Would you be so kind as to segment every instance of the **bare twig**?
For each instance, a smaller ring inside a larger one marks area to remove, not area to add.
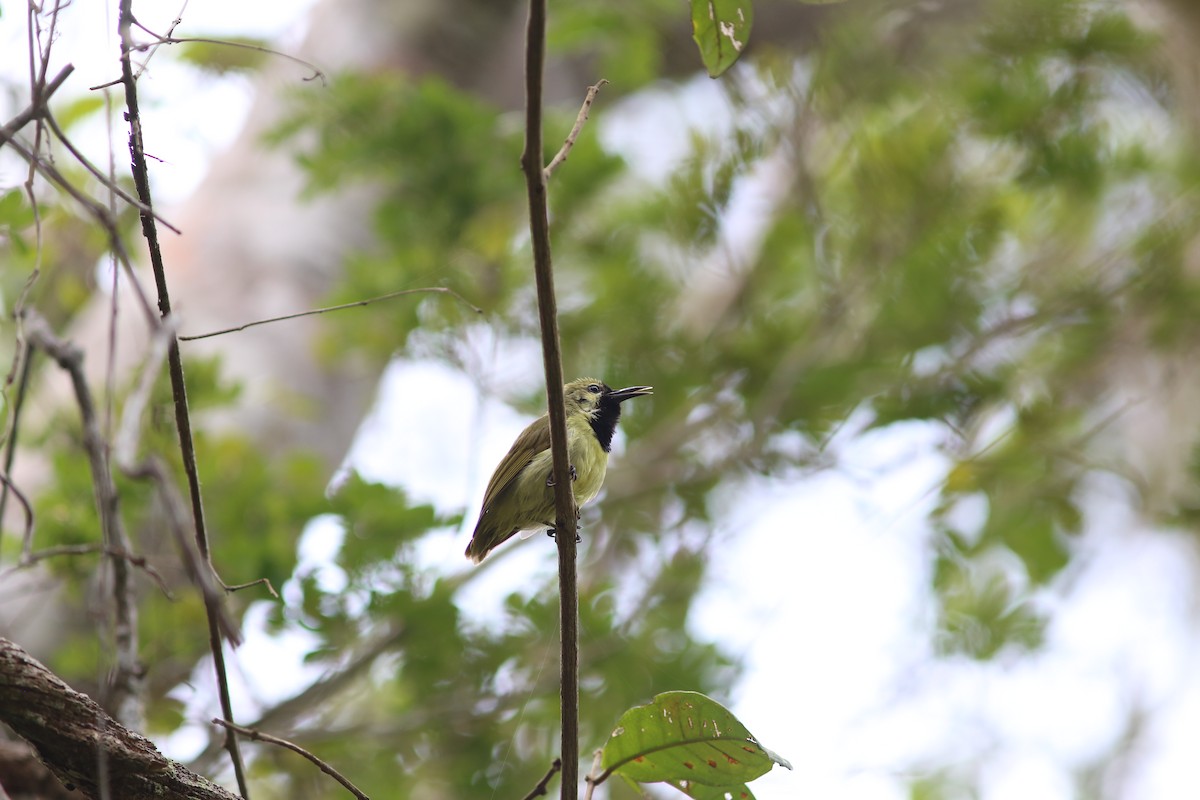
[[[236,647],[242,640],[238,625],[225,608],[219,580],[209,562],[199,556],[194,542],[188,535],[189,523],[184,503],[164,463],[152,455],[139,462],[137,456],[140,424],[157,376],[173,340],[174,331],[173,318],[167,317],[154,336],[135,388],[126,401],[114,446],[114,459],[121,470],[132,478],[152,481],[157,489],[169,529],[175,539],[187,577],[199,588],[206,604],[216,608],[218,623],[223,637]]]
[[[166,467],[160,459],[151,456],[124,471],[131,477],[151,480],[158,489],[160,501],[166,513],[169,528],[180,554],[188,579],[199,588],[210,614],[214,614],[218,630],[221,636],[235,647],[241,644],[242,638],[238,622],[227,610],[219,581],[209,561],[201,557],[197,550],[194,539],[188,535],[190,529],[186,506]]]
[[[585,779],[587,787],[585,791],[584,800],[592,800],[593,795],[595,788],[603,780],[600,776],[600,772],[602,764],[603,749],[595,749],[593,756],[593,763],[591,768]]]
[[[211,721],[224,727],[229,731],[239,733],[251,739],[281,746],[302,756],[314,764],[323,772],[336,780],[359,800],[369,800],[368,796],[359,789],[355,785],[329,764],[295,743],[261,732],[255,729],[244,727],[226,720],[215,718]]]
[[[188,4],[188,0],[184,0],[182,6],[163,37],[159,37],[155,33],[156,38],[170,38],[178,26],[182,23],[184,14]],[[147,68],[151,59],[157,51],[156,47],[147,53],[146,57],[141,64],[135,77],[140,78]],[[135,21],[135,24],[141,29],[146,30],[144,26]]]
[[[273,586],[269,578],[263,577],[252,581],[240,584],[232,585],[222,584],[224,591],[231,593],[243,590],[261,584],[265,586],[269,594],[277,600],[281,600],[280,596]]]
[[[152,209],[147,207],[123,189],[106,174],[90,162],[82,152],[77,149],[67,137],[52,114],[47,111],[44,116],[45,121],[51,130],[72,156],[108,189],[127,203],[141,212],[152,214],[158,222],[177,234],[182,234],[181,230]]]
[[[588,119],[589,112],[597,94],[601,88],[609,83],[606,79],[601,79],[596,84],[589,87],[584,101],[581,107],[574,124],[563,145],[544,170],[544,178],[548,182],[557,167],[567,159],[584,125]]]
[[[73,345],[58,338],[43,319],[32,311],[26,311],[25,326],[30,343],[50,356],[70,376],[83,427],[83,445],[89,459],[95,496],[105,548],[114,552],[110,559],[113,575],[114,614],[113,631],[117,665],[111,681],[118,718],[134,727],[140,727],[143,719],[142,703],[145,681],[144,671],[138,658],[137,607],[126,561],[115,553],[129,553],[131,549],[119,511],[119,501],[105,443],[101,434],[90,389],[83,372],[81,351]]]
[[[134,24],[141,30],[154,37],[154,42],[130,45],[132,50],[140,52],[150,51],[152,53],[161,45],[192,43],[205,43],[254,51],[286,59],[311,70],[313,74],[301,79],[307,82],[320,79],[322,86],[327,86],[327,77],[325,72],[311,62],[293,55],[252,43],[199,37],[176,38],[170,35],[161,36],[135,21]],[[122,83],[123,79],[116,80],[90,87],[89,90],[99,90]]]
[[[415,293],[445,293],[453,296],[479,314],[483,313],[482,309],[474,305],[452,289],[441,287],[425,287],[412,289],[400,290],[374,297],[333,306],[299,312],[250,322],[242,325],[201,334],[177,337],[181,341],[193,341],[246,330],[251,327],[335,311],[364,306],[377,302]]]
[[[249,724],[253,727],[271,727],[277,729],[288,726],[295,720],[307,714],[354,682],[372,666],[380,656],[397,648],[409,632],[405,626],[398,626],[379,637],[340,668],[329,672],[296,694],[262,713],[258,719]],[[206,771],[216,753],[206,749],[190,763],[193,768]]]
[[[3,472],[5,476],[11,475],[15,456],[21,413],[28,388],[33,350],[24,339],[21,332],[21,339],[18,343],[16,358],[20,360],[20,376],[15,398],[8,404],[11,408],[5,446]],[[14,493],[26,508],[27,520],[24,539],[31,539],[33,530],[32,510],[27,500],[6,477],[0,492],[0,526],[2,526],[6,511],[9,492]],[[13,371],[19,366],[14,362]]]
[[[0,499],[0,519],[3,519],[4,502],[10,492],[22,506],[25,517],[25,525],[23,537],[23,541],[32,542],[34,527],[34,513],[30,502],[10,479],[7,470],[0,477],[0,483],[3,483],[3,495]]]
[[[177,342],[172,341],[167,355],[181,455],[190,493],[196,545],[201,558],[210,563],[210,555],[182,362]],[[136,83],[133,73],[131,54],[135,48],[131,30],[134,20],[131,0],[120,0],[118,16],[122,78],[130,132],[130,147],[134,181],[139,201],[148,209],[153,208],[143,141]],[[205,605],[209,631],[209,641],[223,717],[232,722],[233,714],[222,640],[222,616],[220,603],[212,594],[205,592]],[[143,210],[140,214],[143,235],[147,243],[157,291],[159,312],[164,319],[171,313],[171,305],[155,219]],[[249,792],[243,763],[236,738],[231,732],[227,732],[225,744],[230,757],[240,794],[248,800]]]
[[[138,49],[144,50],[156,45],[188,43],[204,43],[249,50],[283,58],[311,70],[313,74],[302,79],[306,81],[320,80],[322,85],[327,87],[327,77],[323,70],[306,60],[293,55],[255,44],[225,40],[193,37],[177,38],[166,36],[160,38],[152,45],[142,45]]]
[[[549,782],[562,768],[562,760],[556,758],[547,772],[534,788],[522,799],[525,800],[532,800],[537,797],[548,795],[548,786]]]
[[[142,365],[138,379],[133,390],[127,397],[114,441],[113,453],[116,463],[123,469],[128,469],[135,465],[141,419],[148,404],[157,376],[166,357],[175,331],[174,317],[165,317],[152,337],[149,349]]]
[[[8,141],[7,145],[36,169],[39,173],[62,189],[85,208],[108,233],[109,242],[134,290],[135,294],[151,328],[156,327],[158,323],[148,299],[133,269],[130,257],[122,239],[115,219],[105,206],[100,204],[76,187],[51,164],[40,158],[31,150],[14,138]]]
[[[542,159],[542,95],[545,58],[546,0],[530,0],[527,30],[525,81],[526,89],[525,145],[521,160],[526,179],[530,217],[530,225],[551,437],[552,473],[555,484],[555,498],[560,600],[560,624],[562,800],[576,800],[578,793],[578,702],[578,599],[576,549],[577,510],[569,472],[561,354],[551,256],[546,191],[546,175]]]
[[[125,560],[131,565],[145,572],[155,583],[168,599],[175,599],[160,572],[150,564],[145,556],[139,556],[127,551],[117,550],[100,543],[83,543],[70,545],[60,545],[23,553],[18,564],[6,570],[5,574],[21,568],[26,568],[37,562],[55,557],[100,554]]]
[[[0,145],[4,145],[29,122],[42,117],[46,114],[48,100],[74,70],[73,65],[67,64],[59,72],[33,99],[29,105],[6,123],[0,130]]]
[[[151,340],[149,350],[143,362],[135,387],[126,399],[113,447],[114,462],[129,477],[153,481],[158,491],[168,525],[176,541],[186,573],[191,581],[196,584],[206,600],[217,599],[221,614],[221,625],[225,638],[237,645],[241,640],[237,627],[220,603],[221,594],[216,587],[213,572],[195,551],[195,547],[187,535],[188,523],[186,511],[165,467],[159,460],[151,456],[139,462],[137,458],[138,442],[142,419],[156,380],[174,337],[174,317],[168,317],[163,319]]]

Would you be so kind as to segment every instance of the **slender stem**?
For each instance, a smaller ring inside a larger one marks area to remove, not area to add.
[[[534,788],[522,800],[532,800],[537,797],[548,795],[548,786],[550,781],[557,772],[561,771],[562,765],[561,759],[555,759],[551,766],[543,777]]]
[[[32,512],[27,503],[13,485],[9,481],[7,477],[11,475],[14,461],[21,413],[28,387],[34,350],[25,342],[20,343],[20,375],[16,390],[16,396],[11,401],[11,420],[5,445],[3,472],[5,479],[0,490],[0,526],[4,521],[10,490],[26,505],[27,513],[26,538],[32,538]],[[0,534],[0,545],[4,539]]]
[[[609,83],[606,79],[601,79],[596,84],[589,87],[582,105],[572,128],[559,151],[544,169],[545,178],[548,181],[559,166],[565,162],[574,146],[576,141],[588,119],[590,109],[600,89]]]
[[[556,504],[556,525],[559,561],[561,672],[561,718],[562,800],[577,800],[579,746],[578,739],[578,600],[576,552],[576,507],[569,470],[561,356],[551,257],[542,138],[542,90],[545,56],[546,0],[531,0],[527,31],[526,64],[526,136],[522,164],[527,183],[530,217],[530,227],[546,383]]]
[[[264,733],[258,730],[237,725],[225,720],[217,718],[212,720],[214,724],[222,725],[228,731],[239,733],[256,741],[260,741],[280,746],[302,756],[318,767],[323,772],[336,780],[359,800],[369,800],[368,796],[337,770],[325,761],[316,756],[304,748],[290,741]]]
[[[443,293],[451,295],[467,305],[478,314],[482,314],[484,310],[472,304],[452,289],[441,287],[424,287],[390,292],[379,296],[341,304],[252,321],[241,325],[201,334],[178,337],[180,341],[193,341],[241,331],[257,326],[314,315],[364,306],[380,301],[416,293]]]
[[[210,562],[210,552],[207,538],[194,443],[191,428],[184,373],[177,340],[172,339],[168,354],[168,365],[182,459],[189,488],[197,547],[202,558]],[[118,25],[121,44],[121,67],[130,133],[130,146],[133,176],[139,200],[145,209],[153,209],[143,142],[136,86],[130,54],[136,47],[132,40],[131,27],[134,23],[130,0],[120,0]],[[205,601],[208,622],[210,648],[213,658],[223,717],[232,724],[233,715],[222,642],[218,598],[206,594]],[[170,315],[171,308],[163,261],[154,216],[143,209],[140,213],[143,234],[147,242],[158,295],[159,312],[164,319]],[[231,730],[226,729],[225,745],[230,756],[239,790],[243,798],[249,798],[248,787],[237,738]]]
[[[584,800],[592,800],[593,795],[596,787],[604,779],[597,777],[601,771],[604,749],[596,749],[593,754],[593,764],[586,777],[586,787]]]

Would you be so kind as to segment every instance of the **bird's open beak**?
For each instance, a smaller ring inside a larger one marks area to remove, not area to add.
[[[629,399],[652,394],[652,386],[633,386],[613,391],[608,394],[608,398],[614,399],[619,403]]]

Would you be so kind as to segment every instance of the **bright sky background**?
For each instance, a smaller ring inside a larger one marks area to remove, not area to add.
[[[832,444],[842,468],[791,482],[765,481],[728,493],[722,559],[691,623],[698,636],[721,641],[750,665],[745,681],[724,700],[766,745],[793,761],[795,772],[778,769],[751,785],[760,799],[891,800],[907,797],[901,764],[951,762],[981,771],[985,800],[1066,800],[1075,797],[1066,769],[1091,764],[1112,746],[1130,703],[1155,711],[1155,722],[1125,780],[1121,798],[1193,799],[1200,784],[1200,674],[1195,636],[1197,555],[1182,536],[1144,531],[1124,507],[1120,485],[1096,482],[1080,569],[1062,577],[1068,600],[1048,594],[1042,601],[1059,610],[1044,651],[1032,658],[999,657],[989,664],[932,660],[933,603],[929,593],[926,516],[947,463],[937,450],[942,431],[929,424],[906,424],[855,438],[853,428]],[[446,511],[475,510],[491,469],[527,420],[494,400],[478,398],[470,381],[442,365],[404,363],[389,369],[377,405],[354,449],[353,462],[367,477],[392,481]],[[250,82],[242,78],[213,79],[173,65],[162,52],[141,84],[149,148],[165,162],[152,167],[157,194],[166,204],[182,200],[235,133],[249,103]],[[672,94],[659,89],[629,100],[600,134],[650,173],[666,173],[662,136],[648,150],[640,133],[649,125],[719,125],[713,85],[705,79]],[[274,640],[262,633],[263,605],[249,615],[250,640],[232,657],[237,707],[243,715],[292,693],[311,676],[298,660],[307,640],[301,632]],[[80,96],[89,86],[118,76],[114,4],[76,1],[64,14],[55,70],[68,54],[77,68],[62,96]],[[176,35],[231,33],[278,37],[283,49],[297,41],[309,1],[274,3],[192,0]],[[550,574],[556,557],[542,536],[518,545],[505,575],[491,575],[475,589],[469,607],[484,618],[501,593],[530,583],[530,574]],[[193,752],[215,707],[207,666],[181,694],[198,725],[163,744],[181,758]],[[25,31],[19,3],[7,0],[0,24],[0,62],[6,75],[24,75]],[[339,540],[336,526],[317,520],[305,535],[302,553],[305,564],[327,564]],[[421,557],[462,570],[466,530],[429,541]],[[517,346],[504,354],[506,374],[541,381],[537,348]],[[106,161],[107,133],[98,125],[80,130],[76,138],[98,164]],[[178,7],[141,3],[137,15],[151,29],[166,30]],[[24,169],[0,159],[0,188],[23,181]],[[384,442],[404,440],[411,459],[397,464]],[[965,526],[983,519],[985,508],[966,505],[960,510]],[[416,381],[430,389],[418,395],[397,390]],[[337,569],[326,566],[321,579],[337,586]],[[118,163],[123,163],[124,131],[116,129]],[[619,471],[623,440],[619,437],[612,468]],[[6,112],[24,104],[20,98],[8,98]],[[584,515],[603,514],[603,498]]]

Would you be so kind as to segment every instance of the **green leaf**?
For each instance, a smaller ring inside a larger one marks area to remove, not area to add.
[[[692,787],[696,784],[729,790],[767,773],[775,762],[791,770],[791,765],[784,759],[761,746],[734,715],[714,700],[696,692],[675,691],[658,694],[650,704],[631,708],[623,714],[603,750],[604,769],[639,782],[671,782]],[[722,794],[692,795],[707,798]]]
[[[679,781],[668,781],[667,783],[695,800],[755,800],[755,796],[744,783],[732,786],[717,787]]]
[[[751,0],[691,0],[693,37],[699,47],[702,59],[711,77],[718,77],[731,67],[741,55],[747,43],[753,19]]]
[[[72,129],[77,123],[90,116],[101,111],[105,104],[104,98],[98,94],[90,94],[72,100],[61,106],[56,106],[54,114],[56,120],[64,131]]]
[[[18,188],[0,194],[0,230],[4,230],[6,234],[11,230],[17,230],[32,225],[35,218],[33,212],[26,199],[24,192]]]

